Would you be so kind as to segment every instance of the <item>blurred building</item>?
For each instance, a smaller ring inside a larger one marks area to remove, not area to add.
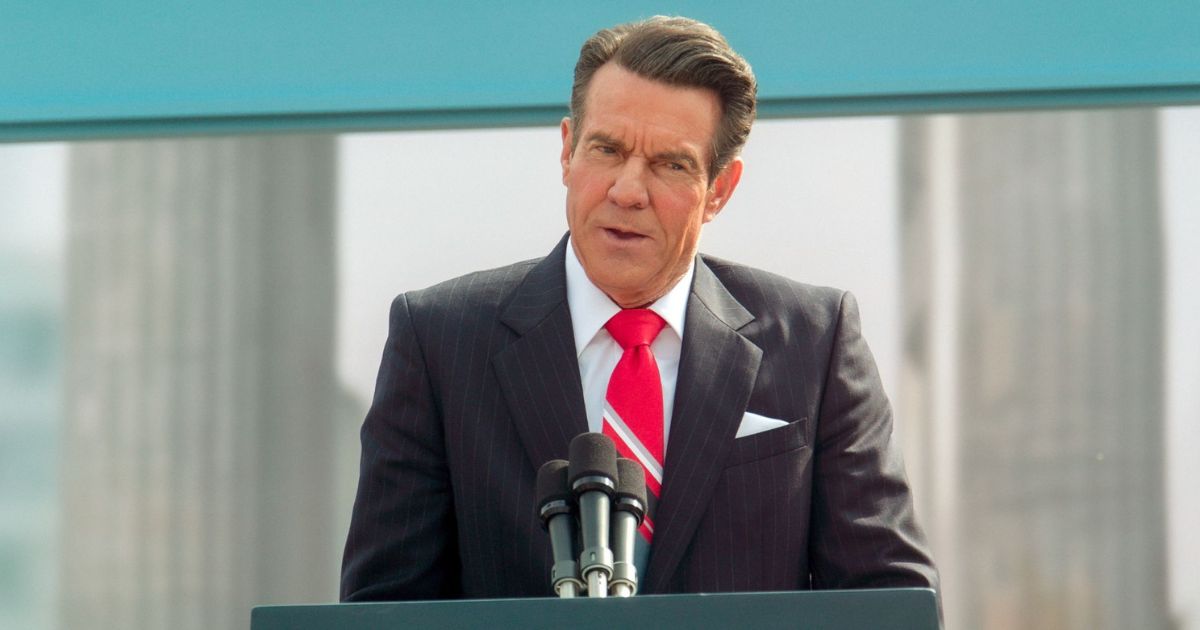
[[[53,626],[57,552],[56,527],[58,520],[56,462],[61,383],[61,265],[56,261],[0,247],[0,432],[0,628],[47,628]]]
[[[69,149],[65,402],[62,465],[61,625],[66,628],[246,628],[254,604],[332,600],[336,595],[333,477],[335,449],[330,448],[336,402],[333,366],[335,295],[335,143],[328,135],[76,144]]]
[[[1111,629],[1169,627],[1166,597],[1163,371],[1164,292],[1156,111],[1131,110],[910,118],[901,123],[904,362],[900,400],[912,473],[943,574],[949,627],[986,629]]]

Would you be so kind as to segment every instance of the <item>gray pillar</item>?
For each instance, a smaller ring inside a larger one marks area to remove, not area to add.
[[[1163,368],[1164,284],[1158,177],[1157,113],[1130,110],[914,118],[902,122],[904,216],[902,220],[906,384],[901,404],[913,430],[920,480],[931,489],[922,499],[926,513],[936,514],[930,529],[950,573],[945,580],[950,620],[956,628],[1167,628],[1165,548]]]
[[[335,597],[338,559],[332,554],[332,448],[334,403],[333,346],[335,303],[335,140],[327,135],[84,143],[72,147],[69,165],[65,436],[62,466],[63,508],[62,627],[123,628],[246,628],[252,604],[289,601],[328,601]]]

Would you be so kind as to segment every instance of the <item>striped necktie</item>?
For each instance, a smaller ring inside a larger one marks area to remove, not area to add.
[[[646,516],[638,531],[648,544],[653,537],[653,517],[661,489],[664,454],[664,430],[662,381],[650,345],[665,325],[665,321],[650,309],[625,309],[614,315],[604,326],[624,351],[613,372],[608,385],[601,431],[613,440],[620,455],[639,462],[645,470],[648,503]]]

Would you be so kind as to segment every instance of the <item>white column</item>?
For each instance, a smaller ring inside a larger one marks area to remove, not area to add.
[[[948,623],[954,628],[1166,628],[1163,363],[1164,271],[1158,180],[1157,113],[1143,110],[957,116],[906,120],[901,128],[905,154],[903,243],[907,383],[901,402],[909,425],[925,425],[915,440],[924,454],[917,491],[933,518],[930,532],[945,573]]]
[[[332,556],[332,494],[334,258],[335,141],[325,135],[83,143],[72,146],[69,160],[66,396],[63,459],[63,627],[124,628],[245,628],[253,604],[286,601],[328,601],[335,597],[338,559]]]

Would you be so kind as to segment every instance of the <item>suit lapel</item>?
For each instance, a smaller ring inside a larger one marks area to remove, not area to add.
[[[733,297],[698,256],[696,270],[688,305],[672,421],[664,466],[664,480],[656,518],[654,540],[643,586],[644,592],[663,592],[686,550],[709,502],[751,394],[762,355],[762,350],[736,331],[754,319],[752,315]]]
[[[533,268],[501,311],[501,321],[521,337],[493,357],[493,367],[520,438],[532,464],[537,467],[552,459],[566,459],[568,443],[573,437],[588,430],[571,319],[567,302],[564,257],[568,239],[564,236],[556,248]]]

